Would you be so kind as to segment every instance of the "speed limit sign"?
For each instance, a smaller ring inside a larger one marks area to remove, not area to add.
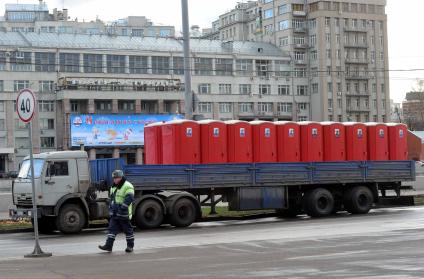
[[[21,90],[17,98],[16,105],[16,110],[20,119],[24,122],[26,123],[30,122],[33,117],[36,104],[36,101],[34,93],[29,89],[25,89]]]

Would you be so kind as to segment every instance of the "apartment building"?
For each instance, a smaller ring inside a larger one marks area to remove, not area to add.
[[[163,38],[47,33],[0,32],[0,172],[14,170],[28,152],[29,144],[27,127],[18,119],[14,111],[17,92],[24,88],[31,88],[36,92],[39,106],[34,120],[33,139],[35,152],[72,149],[70,141],[70,119],[71,115],[93,114],[117,115],[184,114],[183,42],[177,39]],[[300,89],[291,87],[290,73],[290,58],[275,45],[259,42],[224,42],[215,40],[193,39],[191,43],[191,69],[193,76],[193,106],[195,119],[290,120],[294,110],[306,120],[309,116],[307,109],[308,96],[297,96]],[[87,148],[91,158],[122,157],[129,162],[142,162],[143,146],[124,147],[123,146]],[[294,97],[302,101],[296,109],[292,106]]]
[[[0,30],[7,32],[19,32],[54,33],[83,34],[95,35],[99,34],[144,37],[175,37],[175,28],[171,26],[154,25],[150,20],[143,16],[130,16],[126,18],[104,23],[100,18],[92,21],[82,21],[77,18],[70,19],[68,9],[59,10],[55,8],[50,14],[47,4],[40,0],[38,4],[6,4],[4,17],[0,18]]]
[[[291,62],[291,75],[294,85],[305,87],[305,93],[309,98],[311,120],[320,121],[326,120],[335,121],[390,121],[390,102],[387,29],[387,16],[385,12],[386,0],[347,0],[331,1],[309,0],[262,0],[256,2],[256,28],[252,29],[250,23],[244,23],[244,29],[250,31],[245,40],[267,42],[277,46],[289,55]],[[220,20],[215,22],[215,30],[221,31],[221,39],[226,40],[232,39],[226,37],[226,27],[222,25],[222,18],[229,17],[227,13],[221,16]],[[295,114],[293,120],[299,120]],[[213,33],[203,36],[208,38]]]

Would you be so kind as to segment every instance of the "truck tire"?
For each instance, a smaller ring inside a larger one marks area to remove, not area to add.
[[[368,187],[362,186],[358,186],[353,188],[352,188],[345,192],[344,197],[344,206],[346,210],[350,213],[355,214],[365,214],[369,212],[372,207],[374,198],[372,192]]]
[[[181,198],[174,203],[170,217],[170,224],[176,227],[187,227],[189,226],[195,221],[196,217],[196,208],[193,202],[189,199],[185,198]]]
[[[86,217],[83,211],[79,205],[75,204],[66,204],[61,208],[57,217],[56,222],[57,227],[62,233],[67,234],[72,234],[80,232],[84,227],[86,223]]]
[[[304,197],[304,210],[306,214],[312,217],[321,217],[330,215],[334,209],[334,198],[331,192],[326,189],[322,188],[318,188],[307,192]]]
[[[138,228],[143,229],[151,229],[159,227],[162,223],[164,218],[164,211],[162,206],[159,202],[152,199],[149,199],[144,201],[137,207],[135,217],[135,222]]]

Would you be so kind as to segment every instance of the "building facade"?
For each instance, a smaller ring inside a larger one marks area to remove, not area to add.
[[[390,120],[390,102],[388,62],[387,19],[385,12],[386,0],[348,0],[330,1],[308,0],[261,0],[256,2],[256,13],[255,28],[252,28],[252,22],[244,22],[245,27],[237,27],[237,30],[248,30],[248,35],[234,38],[271,43],[279,47],[288,54],[291,60],[291,75],[293,79],[294,87],[303,86],[309,98],[310,119],[317,121],[329,120],[334,121],[377,121],[386,122]],[[205,34],[204,37],[218,37],[216,32],[220,32],[220,39],[228,41],[226,27],[223,23],[222,18],[228,18],[228,12],[217,21],[213,23],[215,33]],[[293,115],[293,120],[299,120],[297,115]],[[235,15],[240,9],[232,10]]]
[[[73,34],[43,33],[0,32],[0,172],[14,170],[28,153],[29,142],[27,128],[17,117],[15,110],[15,101],[18,91],[24,88],[32,88],[36,93],[39,105],[34,121],[33,135],[34,151],[39,152],[70,149],[70,115],[78,114],[184,114],[183,44],[181,40],[160,38],[133,38],[125,36],[83,35]],[[195,119],[292,120],[293,109],[306,118],[308,114],[306,107],[308,96],[298,95],[298,91],[291,89],[291,80],[287,77],[290,70],[290,58],[276,46],[259,42],[227,42],[197,39],[191,41],[191,69],[193,76],[193,106]],[[88,148],[90,158],[123,157],[129,162],[142,162],[143,147],[123,148],[117,146],[113,148]],[[292,106],[294,97],[301,101],[296,108]]]
[[[424,92],[410,92],[406,94],[406,98],[402,105],[403,115],[404,119],[404,123],[406,123],[411,130],[418,131],[424,131]]]
[[[143,16],[132,16],[106,23],[98,19],[94,21],[80,21],[76,18],[73,20],[70,19],[68,9],[59,10],[55,9],[50,14],[48,7],[44,2],[40,0],[38,4],[6,4],[4,17],[0,19],[0,31],[9,32],[16,32],[57,33],[80,34],[99,35],[97,34],[143,37],[175,37],[175,28],[172,26],[164,26],[154,25],[150,20]]]

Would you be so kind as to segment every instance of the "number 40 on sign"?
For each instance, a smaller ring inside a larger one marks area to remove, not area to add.
[[[17,98],[16,105],[16,109],[19,117],[23,122],[27,123],[31,121],[34,115],[34,113],[36,102],[35,96],[31,89],[24,89],[22,90],[21,90]]]

